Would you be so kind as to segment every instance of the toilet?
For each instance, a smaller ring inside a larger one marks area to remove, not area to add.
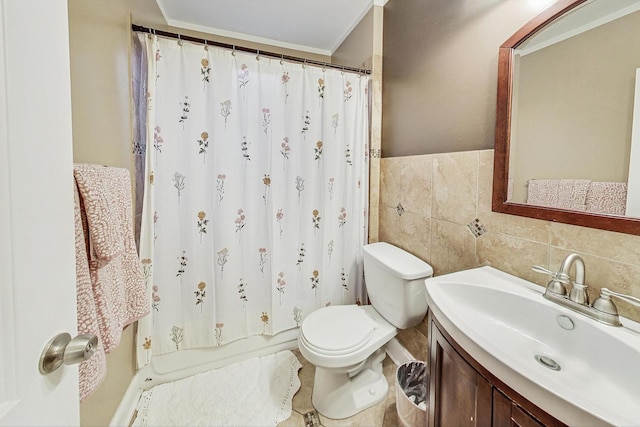
[[[316,366],[312,403],[317,411],[328,418],[337,419],[347,418],[382,401],[387,396],[388,384],[382,372],[382,363],[386,355],[384,345],[397,334],[397,329],[404,329],[420,324],[427,311],[426,291],[424,279],[433,275],[433,269],[427,263],[397,247],[381,242],[363,246],[364,271],[367,290],[371,306],[345,305],[323,307],[309,314],[302,323],[298,339],[298,346],[301,353],[308,361]]]

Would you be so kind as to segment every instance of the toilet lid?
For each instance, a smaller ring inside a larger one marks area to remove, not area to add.
[[[319,309],[311,313],[302,323],[301,331],[306,341],[314,347],[325,352],[340,354],[355,350],[365,345],[373,335],[376,325],[374,320],[358,306],[352,305],[345,306],[330,306]]]

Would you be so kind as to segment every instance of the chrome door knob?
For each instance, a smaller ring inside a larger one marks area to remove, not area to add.
[[[50,340],[46,345],[41,355],[39,363],[39,371],[43,374],[47,374],[54,371],[64,364],[67,365],[76,364],[88,359],[95,353],[98,342],[97,336],[92,334],[79,335],[72,339],[69,333],[60,333]]]

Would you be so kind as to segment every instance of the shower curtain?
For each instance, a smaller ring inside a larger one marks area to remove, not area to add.
[[[308,313],[325,305],[359,303],[363,298],[362,248],[367,236],[368,160],[368,76],[270,58],[243,52],[137,33],[137,42],[147,57],[139,61],[142,77],[137,117],[146,117],[146,127],[133,134],[146,134],[146,143],[134,144],[134,152],[145,153],[144,178],[145,189],[140,242],[141,257],[153,313],[139,323],[138,344],[139,366],[148,363],[152,355],[192,348],[218,346],[258,334],[270,335],[299,326]]]

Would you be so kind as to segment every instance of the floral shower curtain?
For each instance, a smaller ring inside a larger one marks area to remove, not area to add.
[[[362,248],[367,236],[368,140],[367,76],[273,59],[256,55],[137,33],[138,42],[146,51],[146,132],[145,189],[140,246],[143,268],[152,300],[152,314],[138,324],[139,365],[146,364],[153,355],[191,348],[215,346],[258,334],[272,335],[299,326],[306,315],[324,305],[358,303],[363,297]]]

